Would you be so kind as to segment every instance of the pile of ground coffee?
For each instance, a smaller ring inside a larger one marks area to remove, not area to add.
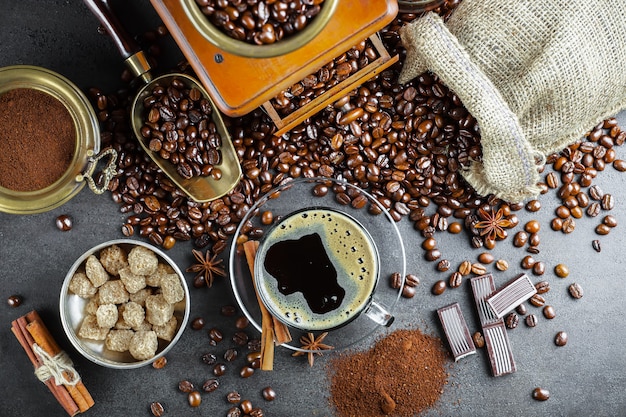
[[[446,368],[449,359],[440,338],[424,334],[419,330],[398,330],[379,340],[369,351],[339,355],[330,362],[331,382],[331,402],[340,417],[376,417],[389,415],[400,417],[414,416],[433,406],[440,397],[448,380]]]
[[[17,88],[0,95],[0,164],[0,186],[16,191],[34,191],[42,189],[57,181],[69,167],[73,157],[76,145],[76,132],[72,117],[62,102],[48,94],[34,89]]]

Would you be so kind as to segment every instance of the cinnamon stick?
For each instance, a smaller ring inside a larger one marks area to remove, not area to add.
[[[13,321],[11,330],[26,353],[34,367],[36,368],[40,367],[43,363],[39,357],[33,352],[32,347],[34,341],[26,329],[27,323],[26,319],[23,316],[18,319]],[[74,416],[81,411],[66,389],[63,385],[56,385],[51,379],[44,381],[44,383],[57,400],[57,401],[70,416]]]

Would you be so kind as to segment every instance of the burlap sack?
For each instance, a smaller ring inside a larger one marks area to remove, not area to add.
[[[402,28],[401,37],[408,54],[399,80],[403,84],[427,70],[437,74],[459,97],[478,122],[481,132],[482,162],[474,161],[462,175],[482,196],[491,193],[508,201],[517,202],[539,194],[537,169],[545,160],[545,156],[576,141],[599,122],[623,109],[626,101],[626,18],[624,14],[625,0],[464,0],[446,23],[437,14],[429,13]]]

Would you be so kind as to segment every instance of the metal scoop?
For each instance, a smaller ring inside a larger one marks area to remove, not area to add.
[[[241,178],[241,169],[237,155],[228,132],[219,112],[203,86],[193,78],[185,74],[175,73],[167,74],[153,79],[150,72],[151,68],[144,53],[124,29],[113,12],[106,0],[84,0],[84,2],[105,27],[133,75],[145,84],[138,92],[132,104],[131,117],[131,124],[134,132],[142,148],[167,176],[184,192],[193,200],[199,202],[204,202],[216,199],[226,194],[234,188]],[[146,140],[141,134],[141,128],[147,117],[144,105],[144,99],[152,93],[153,88],[157,85],[167,88],[174,79],[180,80],[188,88],[197,88],[210,103],[213,109],[212,114],[212,119],[222,140],[220,149],[221,155],[221,162],[214,166],[221,171],[221,178],[210,176],[194,176],[190,178],[185,178],[179,174],[174,164],[150,149]]]

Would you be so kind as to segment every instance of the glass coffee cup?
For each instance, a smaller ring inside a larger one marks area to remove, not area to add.
[[[237,300],[245,315],[257,329],[261,330],[259,299],[270,313],[289,328],[293,340],[284,346],[300,351],[298,343],[300,336],[310,333],[329,332],[325,340],[337,349],[351,346],[392,323],[394,308],[401,294],[401,288],[390,287],[389,277],[395,272],[405,275],[405,254],[401,236],[393,220],[376,199],[364,190],[340,180],[326,178],[295,179],[278,187],[260,199],[249,211],[237,230],[231,251],[230,266],[231,284]],[[248,240],[258,240],[259,244],[254,261],[254,278],[251,274],[241,247]]]

